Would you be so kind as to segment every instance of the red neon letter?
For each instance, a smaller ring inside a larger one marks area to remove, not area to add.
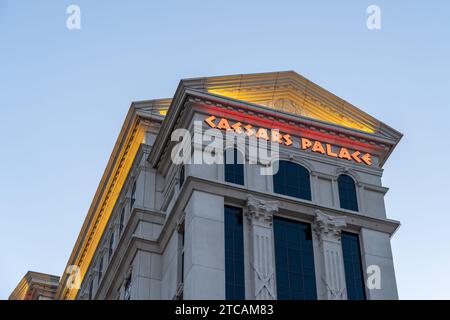
[[[303,150],[305,150],[311,147],[312,146],[312,142],[308,139],[304,138],[301,138],[301,146]]]
[[[204,120],[210,127],[215,128],[215,125],[213,121],[217,118],[215,116],[211,116],[209,117]]]

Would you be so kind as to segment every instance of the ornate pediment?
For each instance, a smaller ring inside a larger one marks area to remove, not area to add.
[[[292,71],[267,73],[224,76],[189,79],[181,81],[185,87],[232,99],[267,107],[285,113],[292,114],[367,133],[379,135],[396,140],[400,138],[401,134],[349,103],[298,74]]]
[[[369,149],[376,148],[379,152],[379,167],[383,165],[401,138],[402,134],[356,107],[298,74],[292,71],[195,78],[181,80],[168,108],[169,100],[152,105],[151,112],[157,112],[165,118],[162,127],[162,131],[158,136],[152,149],[149,159],[154,166],[158,165],[162,155],[166,154],[170,133],[182,117],[186,105],[201,104],[217,108],[236,111],[243,115],[252,117],[258,112],[258,118],[276,119],[280,122],[302,130],[327,135],[333,139],[353,141],[367,145]],[[162,170],[168,169],[166,165]]]

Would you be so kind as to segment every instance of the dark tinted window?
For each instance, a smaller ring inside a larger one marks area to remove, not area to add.
[[[303,199],[307,200],[311,200],[311,190],[309,173],[307,169],[299,165],[292,162],[286,161],[279,161],[279,168],[278,172],[274,176],[273,180],[274,186],[274,192],[280,194],[286,195]]]
[[[225,206],[225,275],[226,297],[227,300],[241,300],[245,299],[244,261],[243,244],[243,225],[242,210],[239,208],[229,206]]]
[[[310,225],[275,217],[274,222],[275,250],[276,262],[276,271],[277,293],[279,300],[291,300],[302,299],[313,300],[317,299],[313,251]]]
[[[136,186],[136,181],[135,181],[132,186],[131,198],[130,207],[130,212],[134,206],[135,201],[136,199],[135,200]]]
[[[350,176],[343,174],[338,177],[338,184],[340,204],[340,207],[349,210],[358,211],[358,207],[356,191],[355,182]]]
[[[124,225],[125,208],[126,207],[123,207],[121,212],[119,224],[119,233],[121,236],[122,232]]]
[[[225,181],[241,185],[244,185],[244,170],[243,159],[241,153],[235,148],[233,149],[226,149],[224,155],[225,179]]]
[[[113,253],[114,237],[114,233],[112,233],[110,237],[109,245],[108,256],[108,262],[111,258]]]
[[[185,179],[185,167],[183,164],[180,169],[179,177],[180,181],[180,189],[184,183]]]
[[[103,255],[100,259],[99,264],[98,277],[98,281],[97,283],[99,284],[101,280],[103,271]]]
[[[365,298],[364,278],[363,278],[361,257],[359,241],[359,238],[357,234],[343,232],[341,236],[342,245],[343,253],[345,274],[347,291],[347,296],[349,300],[364,300]]]
[[[89,288],[88,299],[91,300],[92,300],[93,296],[93,280],[91,277],[89,284]]]
[[[131,274],[127,279],[125,283],[124,290],[124,300],[130,300],[131,296]]]

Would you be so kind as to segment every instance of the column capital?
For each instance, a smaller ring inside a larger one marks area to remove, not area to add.
[[[250,194],[247,198],[247,206],[246,215],[248,219],[257,222],[263,223],[268,225],[272,225],[273,219],[273,215],[278,212],[278,201],[266,201],[255,197]]]
[[[323,213],[321,210],[317,209],[315,211],[315,216],[316,232],[320,241],[326,240],[331,241],[335,241],[339,242],[340,240],[342,228],[346,227],[347,223],[347,218],[344,216],[334,216]]]

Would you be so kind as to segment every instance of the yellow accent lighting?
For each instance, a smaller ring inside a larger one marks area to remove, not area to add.
[[[122,188],[138,150],[145,137],[145,126],[138,121],[132,131],[127,143],[121,151],[119,159],[114,165],[113,174],[108,180],[99,205],[96,210],[93,216],[93,220],[88,229],[88,234],[85,239],[90,239],[86,242],[84,242],[79,254],[77,255],[75,263],[80,267],[80,280],[82,281],[91,263],[93,257],[100,241]],[[63,290],[62,299],[69,300],[75,299],[79,289],[68,289],[66,286]]]

